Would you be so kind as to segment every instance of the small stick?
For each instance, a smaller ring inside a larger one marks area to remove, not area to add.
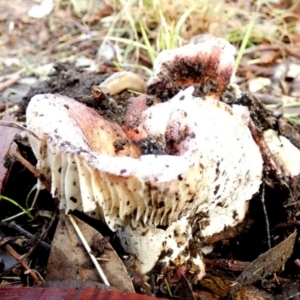
[[[13,229],[17,231],[22,234],[28,238],[32,239],[36,238],[35,236],[18,225],[13,221],[8,224],[8,227]],[[43,241],[40,241],[40,243],[44,248],[49,249],[51,248],[50,244],[47,243]]]
[[[16,83],[16,82],[20,80],[21,76],[18,74],[13,77],[0,84],[0,92],[4,91],[7,88],[11,86]]]
[[[25,167],[36,177],[39,179],[49,192],[50,190],[51,192],[51,187],[49,182],[45,179],[35,167],[29,162],[17,151],[12,151],[10,150],[9,154],[22,164]]]
[[[32,135],[33,136],[37,139],[41,141],[41,140],[35,133],[23,126],[17,123],[9,121],[6,121],[0,120],[0,125],[2,126],[11,127],[26,131],[27,133]]]
[[[85,248],[93,262],[102,280],[105,285],[110,286],[110,285],[106,277],[97,260],[95,256],[91,253],[91,249],[88,244],[76,222],[72,215],[68,215],[69,218],[74,228],[83,244]]]
[[[261,46],[256,46],[245,50],[244,53],[244,55],[256,53],[264,51],[283,51],[292,56],[297,57],[295,58],[300,58],[300,55],[296,48],[293,48],[295,49],[286,46],[276,45],[259,45]]]
[[[270,169],[278,179],[282,182],[283,174],[282,170],[281,170],[280,166],[278,166],[274,160],[273,156],[265,141],[262,136],[256,128],[254,122],[250,119],[248,126],[252,135],[253,138],[257,145],[259,146],[262,157],[266,166],[268,166]]]
[[[269,250],[272,248],[271,243],[270,227],[269,222],[268,216],[265,203],[265,182],[262,183],[261,200],[263,208],[264,215],[265,217],[266,226],[267,242]]]
[[[20,262],[22,266],[26,269],[31,276],[35,282],[36,284],[40,285],[44,283],[44,281],[40,275],[38,276],[36,275],[37,271],[30,269],[30,267],[28,265],[22,258],[11,246],[7,244],[5,247],[5,250],[19,262]]]
[[[49,223],[48,223],[46,228],[44,230],[40,235],[40,240],[44,240],[46,237],[50,228],[51,228],[56,218],[57,212],[54,212]],[[35,243],[28,251],[28,252],[21,257],[24,259],[31,255],[32,253],[36,248],[39,244],[40,243]]]
[[[229,259],[213,259],[203,258],[203,262],[207,265],[208,265],[212,267],[219,267],[227,270],[236,271],[242,272],[250,263],[251,262],[240,261]]]

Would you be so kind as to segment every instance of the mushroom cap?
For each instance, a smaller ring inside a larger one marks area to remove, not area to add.
[[[137,148],[128,140],[126,149],[116,152],[113,144],[117,138],[126,138],[120,127],[105,120],[100,116],[96,116],[92,110],[74,100],[59,95],[37,95],[31,101],[27,110],[27,127],[37,134],[43,142],[33,137],[29,137],[34,152],[38,160],[40,170],[47,178],[51,178],[52,194],[60,199],[62,204],[67,210],[79,208],[81,203],[85,212],[93,210],[99,205],[102,216],[113,231],[116,225],[159,225],[168,226],[185,215],[191,217],[200,212],[219,218],[223,214],[225,223],[218,225],[218,229],[203,229],[203,234],[210,235],[221,230],[227,225],[234,225],[243,217],[238,211],[258,190],[261,180],[263,163],[259,149],[253,140],[248,127],[249,114],[247,108],[240,106],[230,107],[223,103],[212,99],[203,99],[192,96],[193,88],[189,88],[167,102],[156,105],[145,110],[142,117],[142,125],[148,136],[160,142],[166,149],[166,155],[139,155]]]
[[[175,95],[181,90],[191,86],[198,87],[202,95],[213,95],[218,100],[222,95],[230,86],[234,81],[234,57],[236,53],[236,49],[226,40],[222,38],[218,38],[208,35],[201,35],[205,38],[192,39],[190,43],[178,48],[165,50],[159,53],[154,63],[153,73],[148,82],[147,94],[151,95],[155,95],[164,100],[168,100]]]

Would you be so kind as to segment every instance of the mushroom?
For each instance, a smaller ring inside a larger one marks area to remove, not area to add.
[[[51,181],[51,192],[54,197],[58,197],[66,211],[82,208],[87,213],[98,209],[98,214],[112,230],[116,230],[126,251],[138,255],[141,270],[144,274],[150,270],[165,251],[165,261],[191,261],[200,267],[202,277],[204,273],[200,252],[195,257],[185,254],[192,236],[193,220],[197,217],[199,222],[210,223],[200,232],[204,236],[211,235],[222,230],[226,226],[234,226],[243,219],[246,211],[246,203],[260,187],[263,163],[259,149],[253,140],[247,125],[249,118],[248,110],[240,105],[231,107],[215,99],[195,97],[192,94],[195,88],[191,87],[179,93],[169,101],[152,106],[143,112],[141,125],[148,135],[160,142],[165,149],[165,155],[139,155],[139,150],[129,139],[124,150],[116,152],[114,144],[117,139],[126,139],[126,135],[119,126],[106,120],[89,108],[67,97],[47,94],[33,97],[27,109],[27,125],[41,140],[29,136],[30,143],[38,162],[38,168],[43,175]],[[171,249],[172,255],[168,256],[168,249]],[[145,251],[150,246],[152,251]]]
[[[263,160],[259,148],[255,142],[248,127],[250,116],[248,108],[234,103],[230,106],[220,100],[223,94],[230,91],[233,81],[234,48],[224,40],[211,38],[197,44],[193,43],[158,57],[154,74],[148,84],[148,93],[156,95],[165,102],[153,101],[154,105],[148,107],[146,96],[129,100],[123,126],[107,120],[92,109],[64,96],[48,94],[34,96],[27,107],[27,127],[41,139],[29,136],[31,146],[38,161],[37,168],[51,183],[51,194],[60,199],[60,207],[69,210],[81,209],[102,219],[119,237],[122,245],[127,252],[138,255],[137,265],[142,273],[147,273],[158,263],[168,266],[187,264],[198,268],[198,279],[206,274],[200,252],[196,246],[201,244],[201,237],[210,236],[221,231],[227,226],[234,226],[243,220],[247,209],[248,202],[259,189],[262,180]],[[160,153],[144,155],[136,144],[146,138],[150,139],[159,145]],[[178,67],[182,64],[195,71],[192,75]],[[132,103],[141,103],[134,111]],[[130,111],[136,113],[132,118]],[[180,76],[187,75],[183,80]]]

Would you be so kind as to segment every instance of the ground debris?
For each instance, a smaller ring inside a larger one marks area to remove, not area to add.
[[[238,291],[233,295],[231,299],[234,300],[275,300],[274,296],[271,294],[263,290],[255,288],[254,286],[244,286],[243,288]]]
[[[300,281],[298,280],[296,280],[296,281],[283,284],[282,289],[282,293],[281,297],[278,297],[278,300],[299,300],[300,298]]]
[[[84,280],[99,281],[99,276],[92,264],[78,237],[67,216],[63,211],[60,215],[60,220],[57,227],[53,241],[47,268],[47,281],[65,281]],[[131,280],[122,262],[115,252],[108,243],[106,239],[105,241],[106,247],[104,247],[100,257],[100,265],[112,287],[124,292],[134,292]],[[101,234],[86,223],[76,218],[77,223],[81,230],[89,245],[95,244],[95,241],[104,239]]]
[[[248,266],[239,276],[235,281],[236,284],[232,287],[231,293],[233,294],[240,288],[246,285],[249,285],[265,278],[270,275],[283,270],[286,262],[292,254],[297,234],[295,230],[291,235],[279,244],[268,251],[261,255]]]

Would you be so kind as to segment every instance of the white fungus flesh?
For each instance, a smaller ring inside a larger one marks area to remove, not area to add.
[[[248,128],[249,113],[247,108],[234,105],[230,106],[218,100],[227,94],[226,90],[232,83],[235,50],[226,40],[210,38],[198,43],[193,42],[186,46],[160,54],[155,63],[153,75],[148,83],[148,93],[160,96],[166,101],[148,108],[143,104],[137,111],[139,115],[136,119],[136,130],[129,126],[131,130],[138,132],[156,142],[164,149],[164,153],[159,155],[141,155],[139,150],[130,139],[129,131],[124,132],[118,124],[106,120],[91,109],[69,98],[57,95],[38,95],[32,98],[27,109],[27,125],[41,140],[29,135],[30,142],[38,161],[37,168],[51,183],[51,194],[60,199],[60,206],[68,211],[81,208],[84,212],[95,213],[106,222],[111,229],[116,231],[125,250],[138,256],[139,267],[142,274],[150,271],[160,258],[162,262],[180,265],[189,262],[198,267],[200,279],[205,274],[204,265],[201,259],[201,253],[192,253],[189,248],[192,240],[193,221],[199,223],[202,236],[210,236],[223,230],[225,226],[234,226],[243,219],[247,210],[247,202],[260,188],[263,163],[259,148],[254,141]],[[116,150],[115,143],[119,138],[127,141],[122,151]],[[194,91],[200,92],[200,96],[194,96]],[[125,117],[131,119],[130,113],[125,113]],[[167,83],[169,90],[163,90]]]
[[[111,230],[116,231],[125,250],[137,256],[138,265],[142,274],[150,271],[158,261],[178,266],[187,263],[198,266],[198,278],[204,277],[205,271],[200,252],[192,253],[189,247],[194,238],[192,231],[198,227],[198,236],[206,237],[220,232],[227,226],[234,226],[243,220],[248,206],[248,202],[259,189],[262,181],[263,161],[259,147],[255,142],[248,127],[250,115],[247,107],[233,104],[229,106],[221,100],[229,98],[234,84],[233,70],[235,49],[226,40],[209,37],[174,50],[164,51],[155,61],[153,75],[148,83],[147,92],[165,101],[148,107],[146,97],[135,98],[124,115],[123,129],[116,123],[106,120],[92,109],[72,99],[58,95],[47,94],[34,96],[28,106],[26,115],[28,129],[34,132],[39,138],[29,135],[30,144],[38,161],[37,168],[51,184],[51,194],[60,200],[60,206],[68,211],[78,209],[96,215],[107,223]],[[300,153],[284,137],[275,137],[272,132],[264,132],[264,139],[287,176],[299,175],[300,170]],[[131,139],[137,141],[146,137],[157,143],[164,151],[160,154],[143,155]],[[285,163],[288,156],[297,157],[297,164]],[[121,139],[126,142],[121,150],[116,148],[116,142]],[[239,95],[236,88],[233,97]]]
[[[142,273],[147,272],[153,267],[162,251],[177,244],[170,259],[175,259],[174,255],[187,246],[190,238],[192,224],[188,223],[184,237],[180,243],[169,240],[169,232],[185,218],[189,220],[201,213],[207,216],[199,222],[208,225],[202,229],[202,235],[207,236],[222,231],[225,226],[234,226],[243,219],[246,211],[246,202],[258,191],[261,180],[263,163],[259,149],[254,141],[248,128],[249,113],[246,107],[232,105],[232,107],[213,99],[204,99],[192,96],[192,87],[181,92],[168,102],[158,104],[144,111],[141,125],[150,137],[166,144],[172,140],[172,149],[165,155],[138,155],[133,144],[123,156],[117,156],[112,145],[115,139],[108,128],[102,132],[102,145],[93,148],[90,141],[99,136],[99,128],[88,122],[91,109],[69,98],[56,95],[36,95],[31,101],[27,110],[27,127],[38,135],[41,141],[32,136],[28,137],[38,161],[38,168],[47,179],[51,180],[51,194],[60,199],[61,207],[65,207],[67,211],[82,208],[86,213],[98,209],[101,216],[112,230],[117,229],[125,250],[138,255]],[[75,117],[75,110],[83,114],[87,114],[85,119]],[[154,250],[149,253],[144,252],[144,248],[147,244]],[[167,229],[157,229],[162,225]]]

